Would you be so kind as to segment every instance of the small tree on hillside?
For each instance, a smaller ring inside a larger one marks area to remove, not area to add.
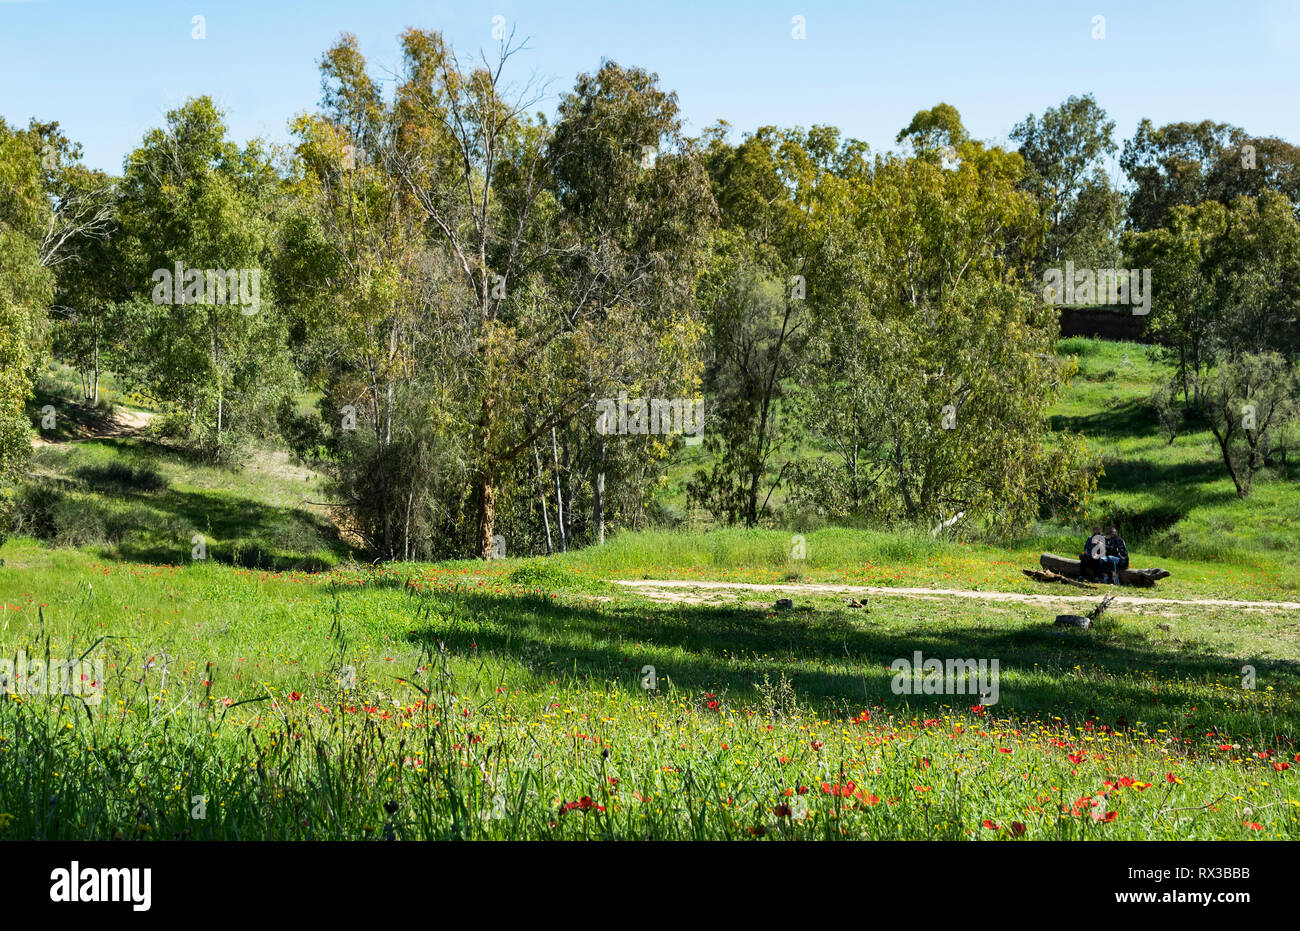
[[[1268,464],[1274,444],[1287,426],[1300,417],[1300,378],[1283,357],[1275,352],[1246,355],[1221,365],[1210,379],[1205,397],[1211,428],[1219,447],[1222,459],[1240,498],[1249,496],[1255,475]]]

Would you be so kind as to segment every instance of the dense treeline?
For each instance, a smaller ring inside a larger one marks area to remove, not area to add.
[[[605,61],[542,114],[539,93],[512,85],[513,50],[503,44],[497,63],[465,66],[439,33],[410,29],[401,37],[402,67],[387,95],[350,35],[323,55],[320,109],[293,119],[289,147],[234,143],[210,98],[191,99],[147,133],[116,178],[88,169],[55,122],[0,128],[0,469],[11,490],[29,450],[31,380],[50,355],[76,368],[92,404],[103,371],[165,412],[156,429],[200,457],[238,468],[250,441],[279,440],[329,474],[341,525],[381,558],[489,557],[500,539],[514,552],[550,552],[601,541],[608,529],[681,519],[663,504],[667,467],[687,444],[694,399],[703,397],[702,456],[687,489],[691,506],[723,523],[870,520],[1004,534],[1042,516],[1082,509],[1096,484],[1099,459],[1082,438],[1050,430],[1046,413],[1072,372],[1056,352],[1057,307],[1043,280],[1068,268],[1150,270],[1150,330],[1177,377],[1155,402],[1171,440],[1187,417],[1207,418],[1239,494],[1285,449],[1296,413],[1300,302],[1300,148],[1220,123],[1143,124],[1121,150],[1104,109],[1085,95],[1016,124],[1010,149],[971,139],[951,105],[920,111],[884,154],[827,126],[759,129],[736,140],[725,122],[689,138],[675,97],[650,72]]]

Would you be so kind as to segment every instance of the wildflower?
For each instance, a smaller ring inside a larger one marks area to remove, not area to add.
[[[590,796],[584,796],[575,801],[564,803],[561,805],[560,812],[562,814],[568,811],[577,810],[585,812],[595,809],[600,812],[605,812],[605,807],[594,802]]]

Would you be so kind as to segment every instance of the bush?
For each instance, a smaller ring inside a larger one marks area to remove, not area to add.
[[[99,508],[94,506],[88,501],[67,497],[63,497],[57,505],[54,514],[54,541],[57,545],[77,547],[108,542],[107,524]]]
[[[555,591],[583,587],[586,583],[574,575],[569,569],[543,558],[527,561],[513,570],[508,577],[511,583],[526,588],[541,591]]]
[[[166,480],[159,471],[150,465],[133,465],[116,461],[103,465],[86,465],[77,469],[75,475],[94,488],[122,491],[145,492],[159,491],[166,487]]]
[[[55,536],[55,513],[64,496],[60,490],[45,481],[20,486],[14,496],[12,526],[14,533],[31,536],[43,540],[53,540]]]
[[[49,482],[35,482],[19,488],[14,504],[13,531],[62,546],[82,546],[107,542],[109,534],[105,517],[102,510],[95,502],[67,494]]]

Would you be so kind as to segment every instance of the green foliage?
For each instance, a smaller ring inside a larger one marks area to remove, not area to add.
[[[122,373],[130,385],[183,413],[187,440],[215,462],[237,462],[249,435],[265,434],[273,425],[276,406],[291,379],[284,343],[284,327],[268,282],[261,282],[262,264],[269,255],[275,178],[262,147],[255,142],[241,150],[227,139],[222,115],[209,98],[201,96],[168,113],[166,128],[151,130],[128,160],[119,204],[131,299],[124,305],[125,330],[132,335]],[[214,281],[213,271],[236,275],[222,287]]]
[[[40,247],[51,210],[42,193],[39,151],[33,148],[28,137],[15,133],[0,119],[0,544],[6,539],[12,514],[11,507],[12,485],[26,463],[30,448],[30,424],[26,419],[25,403],[31,393],[31,376],[34,359],[33,348],[44,309],[53,295],[53,277],[41,263]]]
[[[1136,232],[1148,232],[1170,225],[1175,207],[1193,207],[1211,200],[1226,206],[1240,196],[1255,198],[1270,190],[1281,193],[1300,213],[1300,148],[1277,138],[1258,138],[1228,124],[1210,121],[1173,123],[1157,128],[1144,118],[1132,139],[1125,144],[1120,163],[1135,188],[1130,198],[1128,211],[1129,227]]]
[[[814,319],[807,381],[813,410],[842,467],[840,499],[880,519],[918,521],[934,526],[958,515],[972,526],[1023,527],[1044,504],[1075,511],[1086,499],[1094,482],[1093,467],[1081,443],[1069,436],[1051,437],[1045,416],[1069,372],[1051,350],[1055,334],[1051,313],[1040,306],[1010,257],[1009,242],[1031,250],[1037,235],[1037,206],[1019,187],[1024,165],[1019,156],[968,141],[957,148],[958,164],[950,169],[925,158],[879,157],[870,176],[845,186],[844,206],[818,211],[828,217],[818,267],[824,277],[809,294]],[[838,189],[828,183],[818,189],[830,198]]]
[[[1250,493],[1255,474],[1272,462],[1272,452],[1279,439],[1288,435],[1289,429],[1300,417],[1300,376],[1284,357],[1276,353],[1245,354],[1220,366],[1206,390],[1206,405],[1210,424],[1224,464],[1241,498]]]
[[[1118,237],[1123,205],[1123,195],[1111,185],[1102,162],[1117,149],[1113,138],[1114,124],[1091,95],[1073,96],[1055,108],[1049,108],[1039,120],[1031,114],[1010,133],[1027,165],[1024,186],[1033,193],[1043,210],[1048,232],[1035,271],[1071,259],[1079,267],[1100,267],[1113,265],[1118,256]]]

